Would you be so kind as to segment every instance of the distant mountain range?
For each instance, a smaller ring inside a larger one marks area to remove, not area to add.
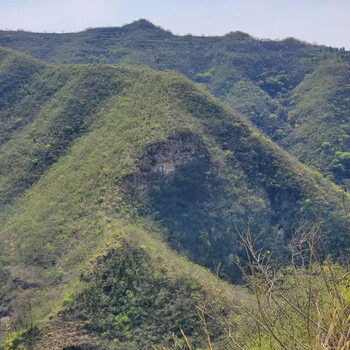
[[[329,47],[313,45],[290,38],[280,41],[257,40],[245,33],[235,32],[219,37],[177,36],[154,25],[146,20],[140,20],[120,28],[103,28],[89,29],[83,32],[67,34],[45,34],[22,32],[0,32],[0,45],[22,51],[44,60],[56,63],[89,63],[124,64],[138,66],[147,66],[159,70],[175,70],[184,74],[193,81],[203,84],[209,91],[246,116],[263,132],[303,162],[314,167],[337,182],[346,186],[350,176],[349,133],[348,126],[349,122],[350,94],[350,54],[346,51]]]
[[[9,324],[25,333],[17,342],[40,349],[152,349],[153,344],[169,346],[173,334],[181,329],[200,347],[203,337],[197,308],[205,300],[211,300],[213,340],[220,349],[229,348],[221,326],[237,312],[230,301],[232,296],[245,300],[250,298],[249,291],[226,284],[198,265],[220,271],[220,278],[233,282],[242,278],[236,262],[247,258],[239,237],[248,231],[256,238],[257,247],[273,252],[275,260],[286,263],[290,259],[289,242],[303,225],[323,221],[319,248],[322,256],[343,257],[350,251],[347,212],[349,197],[337,184],[347,187],[350,176],[350,55],[347,51],[312,45],[292,39],[280,41],[261,41],[239,31],[222,37],[175,36],[143,19],[121,28],[98,28],[70,34],[46,34],[0,31],[0,256],[0,327]]]

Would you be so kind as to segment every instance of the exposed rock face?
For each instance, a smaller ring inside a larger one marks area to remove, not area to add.
[[[182,166],[189,162],[193,161],[196,156],[200,155],[201,145],[198,139],[194,135],[188,134],[180,138],[173,138],[161,143],[151,146],[148,152],[149,160],[151,164],[153,172],[158,172],[162,173],[166,175],[173,173],[176,167]]]
[[[155,186],[159,186],[161,182],[164,183],[169,183],[174,175],[175,171],[190,164],[198,163],[204,158],[208,158],[207,150],[205,148],[203,144],[195,134],[186,133],[152,145],[148,148],[145,154],[141,159],[139,164],[140,172],[129,176],[128,179],[132,185],[143,192]]]

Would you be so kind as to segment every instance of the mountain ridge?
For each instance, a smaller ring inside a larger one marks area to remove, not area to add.
[[[199,264],[218,272],[222,278],[234,281],[242,277],[235,261],[246,259],[244,249],[238,242],[240,233],[250,230],[260,248],[271,251],[280,260],[287,260],[289,242],[300,226],[322,218],[321,255],[347,255],[349,244],[347,212],[350,197],[337,186],[316,171],[299,163],[265,136],[242,114],[210,94],[200,84],[191,82],[185,75],[170,71],[156,71],[149,68],[119,66],[111,64],[62,64],[42,63],[8,49],[0,49],[0,78],[4,92],[0,97],[0,161],[0,244],[3,248],[0,254],[0,322],[4,331],[6,323],[25,332],[25,339],[31,339],[31,330],[46,320],[52,329],[70,329],[73,335],[63,346],[87,346],[69,341],[79,335],[80,327],[91,336],[89,348],[98,348],[95,342],[101,341],[113,348],[137,349],[141,346],[170,345],[173,328],[161,329],[155,318],[164,317],[177,328],[182,327],[195,344],[203,344],[201,324],[196,317],[198,301],[206,296],[216,301],[216,285],[226,285],[212,276],[210,287],[203,279],[194,285],[187,277],[198,270],[210,276]],[[229,312],[212,325],[214,339],[223,349],[222,329],[232,317],[236,328],[243,325]],[[176,319],[172,319],[168,303],[175,288],[182,290]],[[53,346],[52,340],[45,340],[45,328],[39,328],[38,346]],[[213,306],[218,314],[231,309],[230,300],[222,299],[223,305]],[[282,88],[267,76],[263,83],[278,89]],[[92,321],[91,315],[107,309],[108,314]],[[152,323],[146,318],[137,318],[151,308]],[[176,251],[187,256],[191,261],[179,258],[163,241]],[[249,293],[236,288],[237,295],[250,299]],[[163,288],[158,297],[153,292],[160,284]],[[161,313],[161,309],[151,305],[165,305],[166,315]],[[134,256],[146,263],[139,265],[129,256]],[[143,338],[137,332],[138,327],[144,329]],[[182,268],[167,268],[173,262]],[[120,295],[120,299],[113,298],[112,290]],[[144,291],[140,282],[144,281],[148,286]],[[191,299],[192,291],[198,296],[196,300]],[[146,297],[151,306],[141,303]],[[78,329],[68,327],[71,321]],[[237,80],[246,87],[244,79]],[[189,306],[181,309],[181,303]],[[97,304],[102,310],[94,310]]]
[[[92,63],[123,64],[137,66],[148,66],[153,69],[178,71],[197,83],[203,84],[207,90],[229,105],[234,110],[238,110],[271,139],[308,165],[313,166],[334,181],[346,187],[348,182],[349,170],[343,154],[350,151],[347,141],[340,143],[334,138],[321,140],[319,126],[303,118],[298,118],[303,127],[298,131],[295,127],[295,111],[302,113],[303,100],[295,99],[305,78],[316,71],[321,72],[324,65],[343,66],[343,75],[349,75],[349,52],[342,49],[313,45],[290,38],[280,41],[254,39],[248,34],[240,32],[229,33],[224,36],[207,37],[193,36],[177,36],[154,25],[145,19],[120,27],[89,29],[83,32],[66,34],[46,34],[23,32],[11,32],[0,31],[0,45],[26,52],[38,58],[55,63]],[[337,120],[347,120],[348,101],[343,109],[331,115],[328,122],[321,131],[321,135],[333,130],[333,134],[345,133],[336,126]],[[330,145],[327,151],[329,155],[315,158],[314,143],[320,150],[327,141]],[[303,144],[302,128],[307,128],[310,142],[301,152],[298,151]],[[327,106],[333,104],[328,97],[315,92],[311,97],[316,101],[324,98],[323,103]],[[346,91],[340,91],[345,85],[329,85],[329,90],[337,90],[339,95],[346,95]],[[294,104],[301,104],[300,108]]]

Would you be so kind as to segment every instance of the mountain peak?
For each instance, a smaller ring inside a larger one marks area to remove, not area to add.
[[[147,19],[142,18],[129,24],[124,25],[123,28],[128,29],[133,29],[150,30],[165,31],[164,29],[160,27],[155,25]]]

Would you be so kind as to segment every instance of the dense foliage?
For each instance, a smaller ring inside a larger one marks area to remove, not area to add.
[[[180,338],[182,330],[195,346],[203,345],[204,335],[199,314],[200,307],[211,316],[208,322],[212,339],[224,338],[222,323],[232,309],[224,296],[214,295],[203,285],[203,281],[193,274],[179,273],[178,269],[184,262],[180,261],[169,263],[169,257],[161,256],[160,251],[149,253],[150,246],[142,245],[138,246],[133,243],[124,239],[113,245],[107,253],[99,257],[91,269],[82,278],[86,286],[66,312],[67,319],[71,315],[85,323],[88,329],[97,333],[111,341],[110,348],[121,349],[150,349],[156,344],[168,346],[173,342],[173,334]]]
[[[195,316],[196,302],[205,296],[214,301],[217,290],[212,285],[206,290],[207,280],[195,281],[188,277],[199,268],[185,260],[181,262],[180,272],[174,278],[173,269],[163,268],[165,257],[155,268],[156,251],[165,249],[164,243],[157,241],[154,249],[146,252],[141,248],[154,234],[168,241],[171,246],[195,262],[218,271],[220,276],[233,281],[241,278],[236,263],[237,258],[245,259],[245,253],[238,241],[240,233],[249,226],[254,237],[263,232],[257,243],[259,247],[275,251],[279,261],[287,258],[289,239],[300,225],[320,215],[324,219],[321,252],[335,256],[345,255],[349,246],[347,223],[343,209],[348,207],[348,196],[319,173],[302,165],[261,134],[239,113],[227,108],[202,88],[175,72],[163,72],[98,64],[84,65],[59,65],[45,64],[7,49],[0,49],[0,78],[5,88],[0,97],[0,246],[0,318],[2,330],[6,335],[6,325],[33,336],[39,321],[73,307],[67,322],[82,322],[82,327],[120,346],[138,346],[145,343],[168,344],[172,331],[179,335],[179,326],[199,345],[202,325]],[[123,237],[134,237],[141,231],[138,244],[127,243],[110,253],[111,261],[97,260],[97,266],[108,266],[109,275],[98,274],[83,281],[80,277],[82,271],[88,275],[89,261],[106,249],[107,243]],[[176,297],[181,315],[170,315],[163,326],[156,319],[168,306],[171,296]],[[219,339],[221,333],[214,324],[213,336]],[[135,320],[136,316],[153,311],[152,315]],[[162,295],[151,294],[157,288],[164,290]],[[101,316],[92,321],[90,315],[95,312]],[[112,335],[121,326],[119,338]],[[339,161],[344,162],[347,156],[339,154]],[[175,254],[170,257],[175,263],[179,261]],[[110,284],[116,294],[107,292]],[[127,291],[117,283],[129,285]],[[141,303],[140,299],[149,301],[149,305]],[[93,309],[100,304],[102,311]]]
[[[114,27],[89,29],[80,33],[60,34],[17,32],[0,31],[0,45],[27,52],[38,58],[57,63],[115,63],[149,67],[162,70],[169,69],[179,71],[194,81],[202,84],[211,92],[227,103],[232,108],[241,112],[262,131],[306,164],[314,167],[337,182],[347,186],[349,175],[348,167],[342,159],[341,153],[350,151],[348,139],[349,81],[350,72],[349,53],[343,49],[308,44],[291,38],[277,41],[265,40],[258,40],[245,33],[233,32],[221,37],[177,36],[145,20],[141,20],[119,28]]]

